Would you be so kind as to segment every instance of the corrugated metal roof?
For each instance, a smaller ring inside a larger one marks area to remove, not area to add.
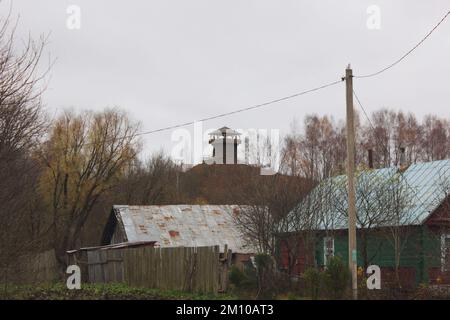
[[[413,200],[409,206],[413,216],[417,219],[418,223],[423,223],[428,217],[442,202],[448,194],[448,188],[450,188],[450,159],[426,163],[416,164],[409,167],[404,174],[408,187],[411,188],[411,192],[413,195]]]
[[[361,221],[372,216],[383,213],[395,190],[402,190],[403,214],[400,221],[393,221],[378,219],[378,221],[382,221],[378,226],[397,224],[402,225],[421,225],[428,217],[442,202],[448,194],[448,189],[450,185],[450,159],[410,165],[406,170],[402,171],[395,167],[362,171],[355,177],[355,185],[357,202],[356,204],[358,217]],[[311,227],[315,229],[347,229],[347,218],[344,214],[348,209],[347,182],[346,174],[323,180],[287,217],[294,220],[295,212],[301,210],[312,210],[323,216],[321,220]],[[296,229],[293,223],[292,231]],[[356,224],[361,228],[361,223]]]
[[[116,205],[113,208],[117,218],[121,220],[128,240],[129,242],[144,241],[157,241],[161,247],[194,246],[204,246],[219,245],[223,251],[225,243],[233,252],[246,253],[251,253],[254,251],[246,243],[234,222],[233,215],[238,214],[240,210],[239,206],[233,205],[190,205],[138,206]]]

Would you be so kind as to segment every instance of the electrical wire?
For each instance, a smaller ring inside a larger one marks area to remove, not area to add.
[[[375,128],[371,120],[361,102],[359,99],[359,98],[353,88],[353,94],[356,99],[358,104],[362,110],[365,116],[373,130],[375,130]]]
[[[239,109],[233,111],[220,114],[208,117],[203,118],[198,120],[175,125],[161,128],[149,131],[141,132],[136,134],[136,136],[139,136],[151,134],[164,131],[186,126],[191,125],[197,122],[202,122],[215,119],[224,117],[239,113],[256,109],[268,106],[276,103],[294,98],[302,95],[320,90],[340,83],[345,79],[340,79],[340,80],[329,83],[310,89],[287,96],[262,103],[248,107]]]
[[[439,22],[427,33],[425,37],[421,40],[412,48],[397,60],[392,63],[391,64],[376,72],[369,74],[358,76],[354,76],[354,78],[367,78],[371,77],[376,76],[384,72],[398,64],[422,44],[444,21],[450,14],[450,9]]]

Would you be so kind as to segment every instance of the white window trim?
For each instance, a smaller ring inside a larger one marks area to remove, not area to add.
[[[327,242],[331,240],[332,244],[331,256],[334,256],[335,250],[335,246],[334,237],[328,236],[323,238],[323,245],[324,255],[323,259],[325,268],[328,262],[327,259]]]

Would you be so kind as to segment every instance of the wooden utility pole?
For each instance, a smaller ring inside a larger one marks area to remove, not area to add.
[[[355,172],[355,133],[354,120],[353,97],[353,79],[352,70],[349,64],[346,70],[346,122],[347,144],[347,168],[348,190],[348,223],[349,265],[351,274],[352,284],[353,298],[357,300],[357,259],[356,236],[356,202],[354,178]]]

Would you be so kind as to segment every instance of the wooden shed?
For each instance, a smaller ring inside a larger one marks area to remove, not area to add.
[[[114,205],[102,237],[102,245],[109,245],[117,243],[126,242],[155,241],[155,246],[163,248],[170,247],[188,247],[219,246],[221,253],[226,249],[232,251],[232,262],[241,265],[250,262],[250,258],[255,251],[247,242],[235,222],[234,216],[239,214],[242,207],[235,205],[157,205],[144,206]]]
[[[219,252],[219,246],[191,247],[154,247],[155,242],[138,242],[134,243],[123,243],[105,246],[84,248],[67,252],[68,264],[77,265],[81,268],[82,281],[88,283],[124,283],[133,287],[141,287],[170,290],[209,293],[226,292],[228,283],[228,268],[231,263],[231,254],[226,247],[224,252]]]

